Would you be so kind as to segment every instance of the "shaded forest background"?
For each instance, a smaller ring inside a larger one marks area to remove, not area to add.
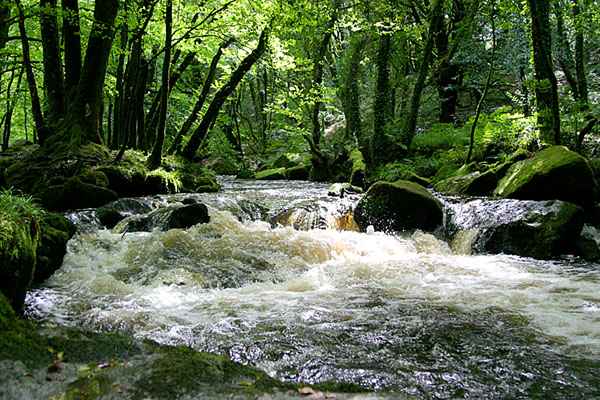
[[[392,181],[408,172],[431,177],[441,166],[508,155],[520,147],[535,151],[549,144],[563,144],[594,159],[596,153],[600,55],[600,4],[590,0],[477,1],[473,0],[388,1],[298,0],[294,1],[214,0],[61,0],[11,0],[0,2],[0,126],[2,151],[31,141],[49,153],[72,152],[87,144],[107,146],[116,162],[128,151],[138,151],[151,168],[160,168],[162,157],[172,154],[204,163],[220,173],[234,173],[243,169],[256,169],[284,153],[311,153],[312,163],[327,171],[314,179],[332,180],[340,158],[349,159],[353,149],[360,149],[372,175]]]

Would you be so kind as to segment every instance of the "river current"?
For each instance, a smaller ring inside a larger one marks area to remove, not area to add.
[[[304,182],[242,182],[226,178],[221,193],[157,197],[148,201],[155,206],[173,204],[191,196],[209,206],[211,223],[180,230],[124,233],[97,227],[91,210],[71,214],[81,225],[81,230],[70,242],[63,266],[42,286],[31,291],[27,298],[27,315],[38,321],[106,332],[115,332],[227,355],[233,360],[258,367],[280,380],[312,383],[332,380],[352,383],[377,392],[383,397],[446,398],[600,398],[600,265],[571,259],[543,261],[504,255],[472,255],[429,234],[420,232],[393,235],[377,232],[361,233],[347,229],[353,226],[347,215],[360,196],[327,197],[327,185]]]

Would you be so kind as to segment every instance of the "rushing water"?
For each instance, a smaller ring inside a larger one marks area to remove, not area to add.
[[[279,379],[311,383],[332,380],[351,382],[373,390],[425,398],[600,398],[600,273],[597,265],[571,261],[546,262],[502,255],[465,255],[431,235],[419,232],[394,236],[376,232],[370,234],[332,229],[352,226],[346,215],[359,198],[328,199],[326,185],[290,182],[242,182],[226,180],[224,193],[192,195],[210,206],[211,222],[184,230],[120,233],[94,228],[92,213],[73,214],[88,227],[71,240],[63,267],[42,286],[29,293],[28,313],[37,320],[107,332],[119,332],[170,344],[187,344],[199,350],[228,354],[233,360],[258,366]],[[183,198],[168,195],[148,202],[167,205]],[[295,228],[328,228],[300,230]]]

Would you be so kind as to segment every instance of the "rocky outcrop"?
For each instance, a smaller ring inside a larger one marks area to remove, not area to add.
[[[107,204],[98,208],[96,211],[96,215],[101,224],[110,229],[122,220],[130,216],[140,214],[146,214],[152,210],[150,206],[136,199],[122,199]]]
[[[46,190],[40,192],[39,197],[43,204],[52,210],[63,211],[76,209],[97,207],[113,201],[117,200],[118,196],[115,192],[107,188],[93,184],[83,182],[78,175],[67,180],[62,184],[49,186]]]
[[[423,187],[415,183],[406,181],[398,181],[394,183],[378,182],[371,187],[357,205],[354,214],[354,218],[361,231],[365,231],[370,224],[378,231],[391,232],[397,232],[405,230],[418,229],[429,231],[433,231],[443,222],[442,204],[436,199]]]
[[[502,253],[542,259],[549,259],[564,254],[573,254],[583,226],[584,212],[582,208],[574,204],[557,200],[549,201],[532,201],[479,199],[462,204],[452,206],[448,218],[447,228],[450,234],[455,235],[453,247],[464,247],[465,243],[456,243],[468,236],[471,242],[465,246],[475,253]]]
[[[516,163],[511,166],[494,191],[494,194],[502,197],[526,200],[549,200],[556,199],[574,203],[586,208],[593,206],[596,198],[596,185],[592,171],[585,158],[563,146],[554,146],[543,150],[533,157]]]

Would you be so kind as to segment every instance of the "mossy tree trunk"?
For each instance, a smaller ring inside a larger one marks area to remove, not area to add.
[[[10,3],[6,2],[0,2],[0,50],[4,48],[8,40],[8,34],[11,23],[10,21],[11,13],[11,8]]]
[[[359,86],[361,73],[361,69],[360,64],[362,60],[362,53],[366,43],[366,38],[361,35],[357,35],[350,45],[348,59],[344,66],[342,74],[343,76],[343,82],[341,88],[341,94],[343,109],[346,121],[346,134],[348,138],[353,138],[358,143],[360,150],[366,152],[367,148],[367,142],[363,136],[362,122],[360,108],[360,90]]]
[[[441,28],[441,24],[443,17],[443,10],[444,0],[436,0],[432,4],[430,21],[427,38],[423,53],[423,58],[419,69],[419,73],[410,100],[410,109],[405,121],[401,136],[401,142],[408,150],[416,133],[416,129],[421,100],[422,93],[425,87],[426,80],[433,55],[434,44],[437,30]]]
[[[57,17],[57,0],[40,0],[40,17],[41,33],[43,53],[44,89],[46,94],[45,98],[47,106],[47,122],[51,124],[55,124],[64,117],[66,109],[65,103],[63,71],[60,50],[59,31]]]
[[[64,85],[67,103],[74,98],[75,93],[75,89],[79,81],[81,73],[82,59],[78,0],[61,0],[63,15],[63,23],[62,30],[64,46],[65,78]]]
[[[536,81],[535,90],[538,115],[537,119],[540,131],[541,138],[550,143],[557,144],[561,144],[560,129],[560,120],[558,98],[557,80],[553,70],[552,59],[552,46],[551,39],[552,33],[549,22],[550,4],[550,0],[528,0],[531,17],[531,24],[534,70],[534,77]]]
[[[270,24],[262,31],[256,48],[244,58],[236,70],[234,71],[225,85],[218,90],[202,119],[199,125],[192,134],[186,146],[178,153],[188,160],[192,160],[197,151],[200,147],[209,130],[214,123],[222,106],[246,74],[262,55],[266,49],[266,45],[270,28]]]
[[[390,83],[389,70],[390,52],[392,33],[383,31],[379,37],[379,45],[376,64],[377,74],[373,113],[373,134],[370,151],[370,159],[376,164],[382,164],[389,159],[391,155],[389,151],[391,143],[387,136],[387,130],[390,105]]]

